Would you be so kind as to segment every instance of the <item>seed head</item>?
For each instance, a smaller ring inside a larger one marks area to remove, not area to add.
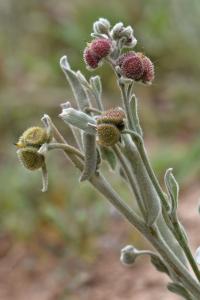
[[[150,84],[154,79],[154,66],[151,60],[143,54],[142,53],[138,53],[138,56],[141,56],[142,61],[144,70],[143,74],[141,78],[141,80],[143,83]]]
[[[137,81],[141,79],[141,77],[143,74],[144,70],[143,66],[142,59],[136,55],[131,55],[129,56],[124,58],[123,62],[121,66],[122,74],[123,76]]]
[[[91,51],[100,59],[104,58],[105,57],[110,53],[111,49],[111,41],[108,39],[102,38],[98,38],[100,39],[96,39],[91,42],[90,47]]]
[[[118,130],[122,130],[124,127],[124,122],[125,114],[123,110],[119,107],[115,107],[117,108],[114,108],[104,112],[102,115],[98,116],[97,120],[97,124],[103,124],[103,123],[115,125],[118,129]]]
[[[47,143],[51,140],[51,136],[47,133],[46,129],[41,127],[31,127],[26,130],[19,139],[18,143],[15,145],[20,148],[30,146],[39,148],[42,144]]]
[[[95,69],[97,68],[100,61],[100,60],[93,52],[89,47],[86,47],[83,54],[83,57],[86,64],[89,69]]]
[[[131,57],[135,56],[135,52],[133,51],[130,51],[123,53],[118,59],[116,63],[119,67],[122,67],[123,62],[128,58]]]
[[[150,59],[147,57],[142,53],[136,53],[132,51],[130,51],[123,54],[119,57],[117,61],[117,65],[121,68],[122,75],[125,77],[132,79],[136,81],[142,81],[143,83],[150,84],[154,79],[154,66]]]
[[[28,147],[20,149],[17,151],[18,157],[23,166],[29,170],[33,171],[41,168],[44,164],[45,160],[44,156],[38,153],[36,148],[34,147]]]
[[[110,40],[105,38],[99,38],[94,40],[85,48],[83,56],[86,64],[90,69],[94,69],[98,67],[100,61],[110,53],[112,44]]]
[[[97,125],[97,129],[98,143],[103,146],[107,147],[115,145],[120,139],[120,132],[116,126],[111,124],[109,124],[103,123],[105,124],[101,124]]]

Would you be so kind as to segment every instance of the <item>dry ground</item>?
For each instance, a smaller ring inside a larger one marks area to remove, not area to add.
[[[8,248],[8,241],[4,238],[1,239],[0,256],[0,300],[108,300],[129,300],[133,299],[142,300],[179,300],[178,296],[168,293],[165,286],[168,279],[166,275],[156,272],[147,259],[140,258],[132,268],[127,268],[121,265],[119,261],[119,254],[120,248],[124,246],[128,238],[129,225],[120,218],[114,218],[108,232],[100,237],[97,242],[99,253],[95,261],[91,264],[82,263],[70,258],[57,258],[51,255],[37,254],[31,249],[20,245],[15,245]],[[190,237],[193,250],[200,244],[199,230],[200,220],[197,210],[200,193],[200,187],[196,184],[188,189],[182,194],[179,212],[182,220],[187,230]]]

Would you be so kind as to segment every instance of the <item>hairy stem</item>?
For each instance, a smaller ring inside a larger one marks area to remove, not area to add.
[[[137,203],[141,213],[142,213],[142,215],[145,219],[146,214],[145,207],[144,207],[142,199],[137,187],[137,184],[130,170],[126,160],[121,151],[117,145],[116,144],[113,148],[114,151],[121,164],[122,167],[127,177],[132,190],[136,198]]]

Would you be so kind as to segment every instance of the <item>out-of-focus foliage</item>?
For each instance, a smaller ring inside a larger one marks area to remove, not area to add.
[[[179,181],[185,182],[185,178],[199,176],[200,156],[199,127],[200,96],[200,61],[199,57],[200,41],[200,4],[199,0],[126,0],[122,1],[74,0],[57,1],[49,0],[40,1],[30,0],[0,0],[0,133],[1,137],[0,158],[0,218],[1,230],[11,233],[17,237],[29,239],[41,235],[48,245],[54,244],[50,239],[66,240],[78,250],[87,248],[92,238],[101,230],[106,217],[103,202],[88,185],[78,185],[76,173],[56,155],[51,154],[49,159],[50,179],[50,189],[47,195],[39,192],[40,180],[39,173],[29,174],[18,164],[13,144],[24,129],[32,125],[38,125],[43,112],[47,112],[55,119],[59,112],[59,102],[73,99],[58,64],[60,56],[67,54],[73,67],[79,69],[88,75],[82,59],[82,50],[90,39],[89,35],[94,21],[102,16],[108,18],[112,24],[121,20],[124,24],[133,26],[138,43],[137,50],[145,52],[155,62],[156,72],[156,79],[152,87],[136,86],[136,92],[139,99],[140,111],[145,134],[154,148],[151,152],[156,170],[162,175],[166,168],[173,167]],[[102,76],[106,106],[118,105],[120,97],[111,71],[105,66],[96,72]],[[65,134],[64,124],[57,120],[58,125]],[[121,184],[120,191],[124,192]],[[157,142],[158,137],[161,143]],[[152,138],[156,143],[152,143]]]

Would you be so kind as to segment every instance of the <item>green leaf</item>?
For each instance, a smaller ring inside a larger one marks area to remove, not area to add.
[[[164,178],[165,183],[167,190],[169,198],[171,201],[171,212],[173,215],[176,211],[178,206],[179,186],[173,174],[172,173],[173,168],[169,168],[166,172]]]
[[[136,96],[133,94],[131,97],[130,102],[129,102],[131,118],[132,124],[134,131],[135,131],[141,136],[143,136],[143,134],[140,124],[138,114],[138,108],[137,101],[138,103]]]
[[[151,262],[159,272],[162,272],[168,274],[166,275],[170,275],[168,270],[166,266],[163,262],[159,257],[160,256],[152,255],[151,256]]]
[[[97,166],[97,160],[96,141],[96,136],[91,134],[83,133],[83,141],[85,156],[85,160],[84,169],[80,177],[80,182],[87,180],[89,180],[94,174],[96,170]]]
[[[68,81],[71,87],[75,98],[78,106],[80,109],[80,110],[84,111],[90,104],[89,99],[86,92],[81,83],[76,73],[72,70],[71,69],[70,65],[67,59],[67,56],[63,56],[60,60],[60,65],[62,69],[65,74]]]
[[[113,151],[110,149],[106,147],[100,146],[101,155],[103,160],[106,160],[109,165],[113,171],[114,170],[115,170],[117,163],[116,157]]]
[[[169,283],[167,286],[168,290],[172,292],[173,293],[177,294],[183,297],[184,299],[191,300],[193,299],[189,292],[180,284],[176,283]]]
[[[95,92],[101,95],[102,93],[102,87],[101,80],[99,76],[95,76],[90,78],[90,82],[91,86]]]

